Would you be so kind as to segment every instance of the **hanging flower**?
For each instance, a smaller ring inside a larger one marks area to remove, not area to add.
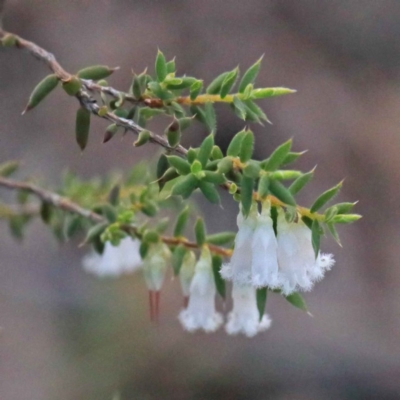
[[[271,288],[275,288],[279,286],[278,277],[277,242],[273,226],[273,222],[270,213],[270,202],[264,202],[261,215],[258,215],[256,228],[253,235],[252,246],[252,254],[251,271],[252,275],[251,280],[252,285],[257,288],[267,286]]]
[[[252,282],[252,247],[254,231],[257,224],[257,217],[258,213],[255,205],[253,206],[248,217],[244,218],[241,210],[237,218],[238,232],[235,239],[235,245],[230,264],[222,266],[220,273],[222,277],[227,280],[230,280],[239,284],[248,284]]]
[[[82,261],[83,268],[86,272],[91,273],[100,277],[118,277],[125,273],[130,273],[140,268],[142,261],[139,252],[139,242],[131,237],[126,237],[120,241],[119,246],[114,246],[109,242],[105,243],[103,254],[99,254],[94,252],[85,256]]]
[[[147,286],[150,291],[159,291],[161,288],[164,281],[168,265],[171,255],[170,251],[167,245],[161,242],[155,244],[151,244],[147,254],[143,261],[143,272],[145,280]]]
[[[194,275],[195,269],[196,259],[195,255],[193,251],[187,251],[183,259],[182,264],[179,273],[179,278],[184,299],[184,307],[186,308],[188,304],[189,297],[190,291],[190,285],[192,281]]]
[[[195,267],[195,273],[190,286],[190,293],[189,302],[187,308],[181,311],[178,318],[185,329],[192,332],[198,329],[202,329],[207,332],[212,332],[218,329],[223,321],[222,315],[215,311],[215,301],[216,289],[213,276],[211,263],[212,263],[210,252],[208,248],[204,248],[198,262]]]
[[[260,320],[257,306],[256,295],[256,289],[249,285],[240,285],[233,283],[232,293],[233,305],[233,309],[228,316],[228,321],[225,327],[226,332],[231,335],[242,333],[249,337],[253,337],[258,333],[266,330],[270,327],[271,323],[269,316],[265,314]]]
[[[334,265],[333,255],[318,255],[316,260],[315,253],[312,245],[311,230],[301,220],[296,223],[288,223],[285,218],[283,211],[280,210],[278,216],[278,233],[277,237],[278,247],[279,279],[279,286],[284,294],[287,295],[296,291],[309,291],[315,282],[322,279],[326,270],[328,270]]]

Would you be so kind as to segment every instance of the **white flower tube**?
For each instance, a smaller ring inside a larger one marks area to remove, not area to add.
[[[184,296],[184,307],[186,308],[188,304],[190,292],[190,286],[194,275],[196,262],[196,257],[193,251],[187,251],[183,259],[181,268],[179,272],[179,278],[183,296]]]
[[[160,243],[152,244],[146,256],[143,261],[143,272],[147,287],[151,291],[159,291],[161,288],[164,281],[167,269],[168,263],[170,259],[171,254],[168,246],[161,242]]]
[[[230,280],[239,284],[247,284],[251,283],[252,277],[252,248],[253,236],[257,221],[257,209],[253,206],[248,217],[244,219],[242,212],[240,212],[237,218],[238,232],[235,239],[235,247],[229,264],[222,267],[220,272],[222,277],[227,280]]]
[[[91,273],[100,277],[118,277],[125,273],[130,273],[140,268],[142,261],[139,252],[139,242],[130,237],[126,237],[120,241],[119,246],[114,246],[109,242],[106,243],[104,249],[103,254],[99,254],[94,252],[85,256],[82,261],[83,268],[86,272]]]
[[[198,329],[202,329],[207,332],[213,332],[219,328],[223,321],[222,316],[215,309],[215,301],[216,289],[213,276],[211,262],[211,255],[207,247],[202,252],[201,256],[195,267],[195,273],[190,286],[190,293],[189,302],[187,308],[181,311],[178,318],[185,329],[192,332]]]
[[[271,321],[268,315],[264,315],[260,321],[256,298],[256,289],[249,285],[239,285],[234,283],[232,289],[233,309],[228,316],[228,321],[225,327],[226,332],[231,335],[242,333],[249,337],[253,337],[259,332],[267,330],[271,326]]]
[[[252,275],[251,282],[253,286],[257,288],[267,286],[271,288],[275,288],[279,286],[278,278],[277,241],[273,227],[273,222],[270,213],[270,203],[266,202],[263,206],[262,213],[258,216],[256,229],[255,229],[252,242]]]

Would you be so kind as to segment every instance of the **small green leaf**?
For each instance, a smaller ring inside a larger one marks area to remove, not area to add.
[[[109,68],[108,66],[102,65],[97,65],[88,67],[82,69],[77,72],[77,76],[82,79],[99,80],[104,79],[112,74],[117,68]]]
[[[358,214],[340,214],[342,215],[337,215],[333,218],[331,222],[337,224],[335,223],[344,224],[349,224],[354,222],[362,218],[362,216]]]
[[[246,132],[241,143],[241,146],[239,155],[241,162],[246,162],[251,159],[253,153],[254,143],[254,136],[253,132],[249,131],[246,131]]]
[[[157,243],[159,239],[159,233],[154,230],[146,230],[143,236],[143,240],[146,242],[151,243]]]
[[[7,177],[11,175],[15,172],[16,172],[19,167],[19,161],[14,160],[10,160],[0,164],[0,176],[3,177]]]
[[[226,157],[224,158],[218,162],[218,166],[217,171],[222,174],[226,174],[230,171],[231,171],[233,167],[233,163],[231,158],[230,157]]]
[[[206,102],[204,107],[205,111],[204,118],[205,116],[205,123],[208,128],[209,132],[215,132],[216,130],[216,116],[214,108],[213,103],[209,102]]]
[[[195,231],[196,242],[199,247],[202,247],[206,240],[206,232],[203,219],[200,217],[198,217],[196,221],[194,229]]]
[[[243,170],[243,174],[248,177],[256,179],[259,177],[259,174],[261,170],[260,163],[254,160],[249,160]]]
[[[218,192],[214,185],[214,184],[203,181],[199,181],[199,187],[204,196],[212,203],[217,204],[221,203],[220,202],[220,197]]]
[[[271,97],[274,97],[289,94],[294,93],[297,91],[291,89],[280,87],[276,87],[278,88],[266,88],[254,89],[251,94],[252,99],[259,99]]]
[[[144,259],[146,256],[149,250],[150,245],[149,244],[149,243],[142,241],[139,248],[139,252],[142,259]]]
[[[250,210],[252,204],[254,183],[254,179],[243,176],[241,182],[241,196],[242,212],[245,217],[247,217],[250,211]]]
[[[236,236],[236,233],[232,232],[221,232],[215,234],[209,235],[206,237],[206,241],[208,244],[219,245],[217,246],[232,244]]]
[[[92,241],[96,238],[99,238],[100,236],[105,230],[109,224],[108,222],[101,222],[91,227],[88,231],[85,239],[83,243],[84,244],[94,242]]]
[[[183,176],[179,178],[178,177],[178,182],[174,185],[172,191],[172,195],[179,195],[185,198],[189,197],[192,192],[198,187],[198,179],[192,174],[188,174],[190,175]]]
[[[158,51],[155,64],[155,69],[158,82],[163,82],[165,79],[168,73],[167,64],[164,54],[159,50]]]
[[[297,194],[313,177],[314,172],[314,168],[313,170],[300,176],[289,186],[289,190],[293,196],[294,195]]]
[[[258,193],[259,197],[263,199],[264,198],[268,195],[269,191],[269,178],[267,174],[263,174],[265,175],[262,175],[259,181],[258,188]]]
[[[296,202],[293,196],[289,190],[278,181],[276,180],[270,180],[270,182],[269,189],[271,193],[285,204],[295,206]]]
[[[199,175],[202,171],[202,166],[200,162],[201,161],[196,160],[195,159],[191,165],[190,169],[191,173],[195,175]]]
[[[219,146],[215,145],[214,145],[212,149],[211,155],[211,159],[214,160],[219,160],[223,158],[223,154]]]
[[[187,161],[180,157],[176,156],[167,156],[168,161],[171,166],[175,168],[180,175],[186,175],[190,173],[190,165]]]
[[[42,220],[45,224],[49,224],[53,213],[53,205],[45,201],[43,201],[41,205],[40,214]]]
[[[234,157],[238,156],[239,155],[244,137],[246,135],[247,131],[243,130],[239,132],[232,138],[232,139],[227,149],[227,156]]]
[[[236,68],[228,73],[225,77],[222,83],[220,91],[220,95],[222,99],[226,97],[226,96],[230,91],[235,83],[236,79],[238,75],[239,69],[237,66]]]
[[[225,78],[229,73],[229,71],[227,72],[225,72],[220,75],[213,80],[206,89],[206,93],[209,94],[219,94],[221,89],[222,83],[223,83]]]
[[[212,267],[215,285],[218,293],[223,299],[225,299],[226,293],[225,282],[222,278],[220,272],[220,271],[222,264],[222,258],[218,255],[213,255],[212,260]]]
[[[67,94],[71,96],[75,96],[80,90],[82,85],[80,79],[75,76],[70,76],[69,80],[65,81],[62,83],[62,87]]]
[[[291,149],[292,141],[291,139],[276,148],[268,159],[263,167],[266,171],[273,171],[278,169],[281,165]]]
[[[135,147],[139,147],[149,142],[149,141],[151,137],[150,132],[147,130],[142,130],[139,133],[138,138],[134,143],[134,145]]]
[[[344,214],[349,212],[357,203],[358,202],[352,202],[354,203],[348,202],[342,202],[344,203],[339,203],[334,206],[337,208],[338,214]]]
[[[40,82],[38,84],[34,89],[29,98],[28,103],[23,113],[23,114],[37,106],[41,101],[57,87],[59,81],[57,76],[54,74],[52,74],[47,76]]]
[[[271,122],[261,108],[251,100],[243,101],[246,108],[246,113],[249,117],[251,114],[254,118],[248,118],[249,120],[253,120],[256,122],[261,123],[262,120],[268,122],[266,123],[272,124]]]
[[[180,213],[177,218],[175,225],[174,232],[174,237],[181,237],[183,234],[189,215],[189,208],[186,206]]]
[[[182,263],[187,251],[185,247],[181,244],[179,244],[174,250],[172,254],[172,261],[171,259],[172,266],[174,273],[175,276],[178,276],[182,266]]]
[[[217,185],[224,184],[222,183],[226,182],[226,179],[222,173],[218,172],[209,171],[205,171],[204,174],[203,181],[209,182],[214,184]]]
[[[308,309],[304,299],[299,293],[295,292],[287,296],[284,296],[287,301],[295,307],[298,308],[303,311],[308,312]]]
[[[311,206],[310,211],[312,213],[317,211],[322,207],[328,202],[338,193],[342,186],[342,182],[339,183],[339,184],[321,194],[315,201],[313,205]]]
[[[263,55],[259,60],[250,67],[244,74],[240,82],[239,87],[238,89],[239,93],[243,93],[248,85],[254,83],[259,71],[263,57]]]
[[[267,299],[267,294],[268,292],[266,287],[262,287],[264,288],[257,288],[256,290],[256,294],[257,308],[259,312],[259,321],[260,319],[260,322],[264,315]]]
[[[164,174],[167,170],[169,166],[169,163],[166,155],[162,153],[157,163],[156,173],[157,179],[160,179]]]
[[[284,166],[296,161],[300,156],[306,153],[306,151],[302,151],[304,152],[289,152],[283,161],[281,165]]]
[[[321,229],[319,223],[315,218],[313,221],[311,231],[312,229],[312,244],[315,254],[316,259],[318,255],[319,254],[320,244],[321,231],[319,230]]]
[[[339,245],[340,246],[342,246],[341,243],[338,232],[337,232],[335,227],[333,223],[326,223],[327,228],[331,235],[334,239]]]
[[[114,137],[118,130],[118,124],[117,126],[114,122],[113,124],[111,124],[107,127],[103,137],[103,144],[107,143],[109,141]]]
[[[213,134],[211,134],[205,138],[202,143],[200,147],[199,152],[197,156],[197,158],[200,162],[203,168],[205,168],[209,159],[212,150],[214,145],[214,138]]]
[[[233,104],[236,115],[243,120],[246,120],[247,113],[245,104],[236,96],[234,96],[233,99]]]
[[[111,205],[115,206],[119,203],[120,193],[120,186],[118,185],[114,185],[108,195],[108,201],[109,201]]]
[[[79,146],[82,151],[86,148],[88,142],[90,126],[90,112],[82,107],[78,109],[76,116],[76,124],[75,128],[76,136],[76,140]]]
[[[190,100],[194,101],[200,93],[203,87],[203,81],[199,80],[196,80],[190,87]]]
[[[176,68],[175,58],[166,63],[167,70],[167,73],[170,74],[175,72]]]

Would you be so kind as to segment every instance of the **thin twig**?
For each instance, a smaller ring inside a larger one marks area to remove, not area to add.
[[[43,201],[48,203],[57,208],[68,212],[76,214],[95,223],[108,223],[107,219],[97,213],[82,207],[67,198],[61,196],[56,193],[49,191],[31,183],[18,181],[6,178],[0,177],[0,186],[13,190],[24,190],[34,195]],[[189,241],[184,238],[180,238],[161,236],[160,239],[164,244],[175,246],[180,244],[189,249],[199,249],[197,243]],[[229,257],[232,252],[231,250],[210,244],[208,244],[210,251],[225,257]],[[132,234],[141,239],[141,236],[136,227],[131,225],[123,225],[121,228],[131,234]]]

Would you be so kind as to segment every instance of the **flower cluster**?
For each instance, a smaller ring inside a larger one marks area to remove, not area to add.
[[[270,202],[264,202],[261,214],[258,213],[256,206],[252,207],[249,216],[245,219],[240,211],[237,222],[239,230],[235,240],[235,247],[230,264],[224,266],[220,271],[224,279],[232,281],[238,285],[249,285],[257,288],[266,287],[280,290],[285,296],[297,291],[309,291],[315,282],[322,279],[326,271],[333,267],[334,261],[332,254],[319,254],[316,258],[312,243],[311,231],[300,218],[297,222],[288,222],[282,209],[278,210],[277,227],[277,236],[275,233],[271,216]]]

